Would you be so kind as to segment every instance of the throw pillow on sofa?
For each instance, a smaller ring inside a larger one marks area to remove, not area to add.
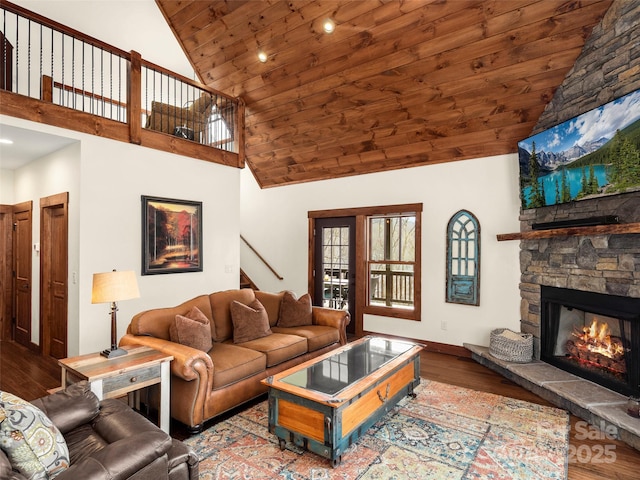
[[[209,319],[195,305],[185,316],[177,314],[170,326],[169,332],[171,341],[207,352],[212,349],[211,329]]]
[[[270,335],[272,332],[270,328],[268,316],[265,307],[256,299],[248,305],[243,304],[235,300],[231,303],[230,308],[233,327],[233,339],[234,343],[243,343]]]
[[[312,306],[310,294],[306,294],[297,299],[293,293],[285,290],[282,301],[277,326],[280,327],[292,327],[312,325]]]
[[[5,453],[14,468],[23,475],[31,480],[41,480],[52,479],[69,467],[69,452],[64,438],[58,429],[40,409],[14,395],[7,392],[0,391],[0,447]]]

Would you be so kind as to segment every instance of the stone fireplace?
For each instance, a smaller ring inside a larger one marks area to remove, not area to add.
[[[560,293],[583,292],[587,308],[578,310],[619,318],[611,310],[617,297],[624,299],[638,299],[630,309],[636,308],[640,301],[640,233],[618,234],[614,225],[610,233],[590,233],[589,228],[571,229],[564,235],[535,238],[522,238],[521,243],[520,263],[521,267],[521,331],[534,334],[534,354],[537,359],[541,359],[541,342],[550,342],[555,340],[545,340],[542,335],[550,331],[550,324],[543,328],[543,315],[549,315],[548,307],[545,313],[542,298],[543,290],[555,292],[555,305],[561,305],[562,301],[556,298]],[[624,194],[523,211],[521,216],[522,232],[532,231],[532,224],[554,222],[600,216],[617,216],[622,224],[640,223],[640,191]],[[612,296],[609,306],[596,307],[589,304],[597,297],[606,303],[606,296]],[[638,384],[631,388],[637,393]]]
[[[640,287],[640,191],[524,211],[521,215],[521,232],[513,235],[499,235],[499,240],[520,240],[521,284],[521,331],[534,335],[534,361],[523,364],[500,361],[491,355],[488,347],[465,344],[475,360],[554,404],[595,425],[616,432],[615,436],[640,451],[640,421],[627,415],[625,408],[627,398],[638,390],[640,353],[638,345]],[[574,325],[580,334],[590,332],[595,318],[598,323],[595,330],[606,324],[604,335],[623,347],[623,355],[617,355],[610,361],[592,353],[578,353],[574,355],[586,363],[566,358],[573,346],[567,347]],[[533,223],[555,222],[616,214],[622,224],[540,231],[532,230]],[[554,314],[559,324],[554,326],[552,320]],[[609,370],[596,366],[609,365]]]

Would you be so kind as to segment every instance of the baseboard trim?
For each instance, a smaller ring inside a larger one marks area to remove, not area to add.
[[[426,351],[430,352],[450,355],[467,358],[472,358],[472,352],[471,352],[463,346],[460,346],[435,342],[419,339],[415,339],[408,337],[395,336],[376,332],[364,331],[362,335],[369,335],[393,339],[410,341],[424,346]]]

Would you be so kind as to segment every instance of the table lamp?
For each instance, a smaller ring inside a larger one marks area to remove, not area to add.
[[[101,355],[110,359],[127,354],[127,351],[117,347],[117,322],[116,315],[117,307],[116,302],[118,301],[136,298],[140,296],[134,271],[114,271],[102,273],[95,273],[93,276],[92,299],[92,304],[101,303],[111,303],[111,348],[101,352]]]

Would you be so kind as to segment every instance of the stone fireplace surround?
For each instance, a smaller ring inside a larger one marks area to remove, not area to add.
[[[640,420],[626,414],[627,397],[541,361],[540,356],[541,317],[540,294],[542,285],[627,297],[640,298],[640,233],[591,233],[579,228],[579,233],[540,238],[524,238],[520,239],[521,295],[521,331],[534,335],[534,361],[526,364],[504,362],[490,355],[487,347],[465,345],[472,353],[473,358],[556,405],[597,426],[613,427],[621,440],[640,450]],[[640,191],[592,199],[587,199],[560,205],[521,211],[521,232],[532,232],[532,224],[609,215],[618,215],[621,224],[640,223]]]
[[[636,298],[640,298],[640,233],[626,234],[570,235],[549,238],[523,239],[520,244],[521,294],[521,330],[533,334],[535,356],[539,359],[540,319],[540,285]],[[532,231],[531,224],[609,215],[618,216],[621,224],[640,223],[640,192],[632,192],[536,209],[526,210],[521,214],[521,232]]]

